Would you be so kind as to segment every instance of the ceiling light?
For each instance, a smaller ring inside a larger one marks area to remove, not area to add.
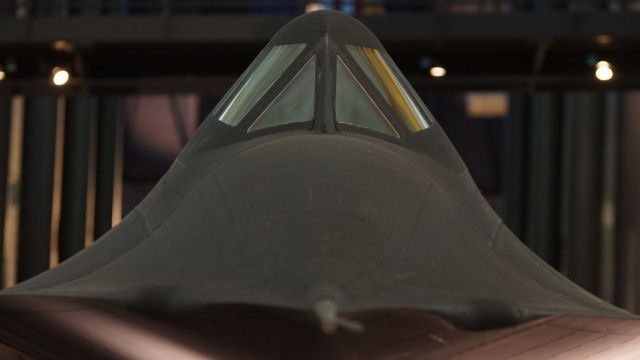
[[[612,67],[610,63],[606,61],[598,61],[595,66],[595,75],[598,80],[603,81],[607,81],[613,78],[614,74]]]
[[[52,71],[52,73],[51,80],[53,84],[57,86],[61,86],[66,85],[70,78],[70,74],[66,69],[59,67],[55,67]]]
[[[430,75],[434,77],[442,77],[446,75],[446,70],[444,67],[440,66],[434,66],[429,69],[429,71]]]

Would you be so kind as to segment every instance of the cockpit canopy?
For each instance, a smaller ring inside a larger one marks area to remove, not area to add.
[[[308,123],[310,128],[326,131],[346,129],[350,127],[364,129],[395,138],[400,138],[404,132],[414,133],[427,129],[433,121],[429,112],[384,49],[348,41],[328,30],[300,42],[270,43],[258,56],[222,100],[212,115],[232,128],[243,124],[248,133],[293,123]]]

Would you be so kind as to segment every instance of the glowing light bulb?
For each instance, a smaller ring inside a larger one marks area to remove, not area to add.
[[[66,70],[62,68],[58,67],[57,67],[52,70],[52,81],[54,85],[58,86],[62,86],[66,84],[69,81],[70,77],[70,73]]]
[[[6,74],[4,70],[2,69],[0,69],[0,81],[4,80],[6,76]]]
[[[446,70],[444,67],[440,66],[434,66],[429,69],[429,71],[430,75],[434,77],[442,77],[446,75]]]
[[[610,63],[606,61],[600,61],[596,63],[595,75],[598,80],[603,81],[607,81],[613,78],[614,74],[612,67]]]

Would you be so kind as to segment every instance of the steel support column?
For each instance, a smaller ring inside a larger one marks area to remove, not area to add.
[[[25,113],[22,173],[21,204],[20,214],[17,277],[18,281],[22,281],[34,276],[48,269],[50,260],[50,251],[53,180],[55,153],[57,99],[53,96],[38,96],[27,99]]]
[[[505,207],[505,224],[521,239],[523,239],[525,228],[525,214],[527,179],[526,172],[527,174],[527,132],[529,104],[529,100],[527,95],[523,93],[514,93],[509,96],[509,115],[506,123],[504,135],[505,147],[505,157],[504,161],[505,167],[504,177]]]
[[[112,221],[114,192],[113,190],[114,184],[117,136],[119,127],[122,120],[122,102],[121,98],[114,96],[109,96],[100,99],[98,107],[97,151],[96,170],[96,193],[95,212],[94,235],[96,240],[112,227]]]
[[[84,248],[85,240],[87,189],[90,131],[95,109],[92,99],[88,96],[81,96],[68,99],[65,120],[64,168],[63,172],[62,199],[59,233],[59,256],[61,261],[68,258]]]
[[[0,259],[4,259],[4,255],[3,251],[4,245],[4,224],[6,203],[8,168],[8,164],[10,133],[10,102],[11,104],[10,97],[0,97]],[[3,278],[2,267],[0,267],[0,278]]]
[[[640,216],[640,185],[640,167],[638,163],[640,156],[640,123],[637,118],[637,114],[640,113],[640,91],[626,94],[623,100],[619,131],[617,195],[616,258],[615,278],[616,282],[615,303],[619,306],[635,312],[640,311]]]
[[[615,285],[615,271],[616,261],[615,252],[616,230],[616,209],[618,146],[621,98],[619,93],[615,91],[607,91],[604,97],[604,113],[602,159],[602,188],[601,211],[600,266],[600,288],[598,292],[599,296],[605,300],[613,303],[615,299],[614,293]]]
[[[531,100],[530,140],[529,147],[528,179],[529,183],[527,205],[527,220],[525,236],[525,241],[531,249],[553,267],[558,268],[559,264],[559,223],[558,219],[559,211],[559,179],[560,162],[558,156],[560,152],[560,123],[559,118],[560,106],[559,95],[552,93],[535,93]]]
[[[603,125],[604,107],[602,94],[591,92],[570,92],[564,96],[564,132],[566,160],[563,179],[566,191],[563,219],[566,239],[566,268],[568,277],[578,285],[593,293],[597,293],[599,289],[601,218],[602,195]]]

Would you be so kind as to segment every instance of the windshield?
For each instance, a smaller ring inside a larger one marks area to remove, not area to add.
[[[284,124],[312,121],[314,109],[315,91],[314,81],[315,75],[315,56],[312,56],[302,68],[251,126],[249,132]]]
[[[365,74],[384,98],[397,116],[410,131],[415,132],[428,128],[429,126],[426,113],[419,108],[411,93],[411,89],[406,80],[390,58],[385,53],[384,57],[377,49],[348,45],[346,47],[350,55],[354,58]]]
[[[344,123],[366,128],[386,134],[398,138],[398,134],[375,103],[366,92],[357,80],[353,74],[338,56],[336,76],[336,121],[339,123]]]
[[[220,121],[232,126],[236,126],[264,95],[273,84],[284,72],[304,49],[305,44],[289,44],[272,47],[263,57],[259,56],[242,76],[229,93],[229,100],[226,97],[222,102],[226,104],[218,117]]]

